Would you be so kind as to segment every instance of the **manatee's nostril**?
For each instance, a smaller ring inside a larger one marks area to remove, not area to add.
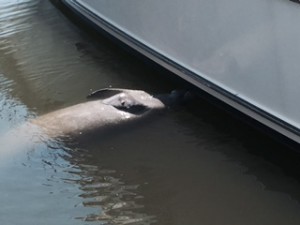
[[[125,101],[123,99],[121,102],[122,107],[123,106],[125,105]]]

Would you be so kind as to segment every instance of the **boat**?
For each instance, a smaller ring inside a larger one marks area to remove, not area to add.
[[[60,0],[64,5],[83,20],[89,23],[95,28],[115,39],[192,84],[198,88],[250,118],[290,140],[298,144],[300,143],[300,62],[300,5],[298,0],[251,0],[230,0],[226,1],[218,0],[207,1],[203,0],[139,0],[123,1],[101,0]]]

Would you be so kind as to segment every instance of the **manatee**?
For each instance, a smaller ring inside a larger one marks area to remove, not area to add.
[[[94,132],[104,131],[110,128],[119,127],[148,117],[152,114],[161,110],[180,101],[184,98],[185,91],[173,91],[169,94],[153,95],[141,90],[117,89],[101,89],[91,93],[88,97],[89,101],[65,108],[41,116],[30,121],[30,123],[39,127],[50,137],[57,137],[66,136],[75,138],[86,134],[90,134]]]
[[[117,89],[110,88],[108,89],[101,89],[92,93],[87,97],[88,101],[48,113],[30,120],[10,132],[1,139],[1,141],[5,140],[6,147],[15,149],[40,143],[45,143],[50,145],[52,140],[60,139],[77,140],[85,139],[90,136],[96,135],[101,136],[109,131],[114,134],[117,129],[119,130],[131,124],[136,124],[136,122],[144,120],[150,116],[168,107],[183,101],[186,95],[186,91],[173,91],[167,94],[153,95],[141,90]],[[3,148],[5,152],[8,148]]]

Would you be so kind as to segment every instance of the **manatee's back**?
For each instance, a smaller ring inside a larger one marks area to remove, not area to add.
[[[31,121],[31,123],[37,125],[43,129],[50,137],[67,136],[74,136],[74,137],[93,132],[95,130],[101,130],[118,125],[129,120],[134,119],[135,115],[125,112],[121,111],[110,105],[103,104],[101,101],[90,101],[88,102],[79,104],[66,108],[62,109],[46,114]]]

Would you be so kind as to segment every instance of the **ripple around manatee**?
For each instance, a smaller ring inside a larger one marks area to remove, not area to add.
[[[7,149],[9,154],[5,155],[5,149],[2,141],[0,141],[2,145],[0,151],[0,178],[2,183],[0,190],[9,195],[0,197],[0,201],[7,206],[0,209],[0,214],[7,214],[9,215],[4,222],[11,222],[18,223],[18,219],[9,214],[7,210],[19,212],[19,216],[29,215],[24,224],[37,223],[42,217],[37,217],[33,215],[37,212],[43,214],[56,204],[57,201],[64,203],[51,211],[56,212],[56,218],[47,215],[44,219],[49,222],[56,221],[66,221],[67,217],[72,217],[74,224],[82,224],[82,222],[100,222],[104,224],[151,224],[155,221],[155,217],[147,215],[143,211],[143,206],[138,204],[138,200],[143,197],[137,193],[138,185],[129,185],[123,182],[117,175],[117,171],[88,163],[89,154],[87,150],[66,147],[65,143],[60,140],[47,139],[47,136],[30,126],[26,126],[22,129],[26,119],[36,116],[30,110],[19,101],[11,97],[10,90],[13,86],[14,82],[0,75],[0,80],[1,84],[0,91],[0,120],[1,128],[8,133],[13,132]],[[15,154],[9,150],[16,144],[20,151]],[[23,207],[26,202],[30,202],[30,207]],[[19,189],[25,190],[22,192],[15,192]],[[11,194],[9,187],[13,187]],[[42,204],[40,199],[45,199]],[[11,173],[13,176],[6,176]],[[25,142],[21,142],[24,138]],[[19,202],[20,198],[23,202]]]
[[[10,93],[14,85],[14,82],[8,79],[6,79],[0,71],[0,125],[1,123],[0,130],[0,134],[18,125],[28,119],[34,116],[34,113],[28,111],[27,107],[23,104],[17,99],[11,97]]]

